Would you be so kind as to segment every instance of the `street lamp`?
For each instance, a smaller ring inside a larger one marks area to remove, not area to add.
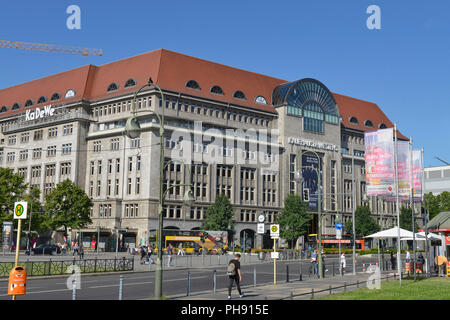
[[[319,278],[321,279],[323,278],[322,261],[322,242],[321,244],[322,238],[322,225],[321,218],[322,220],[321,213],[321,189],[320,191],[321,183],[320,175],[321,169],[321,165],[320,167],[321,160],[320,156],[314,151],[307,150],[309,151],[303,151],[298,159],[298,169],[311,169],[315,171],[317,175],[318,183],[318,241],[318,251],[319,265],[318,263],[319,269]],[[300,157],[308,153],[314,153],[318,160],[318,169],[313,166],[299,166],[300,161]],[[294,173],[294,181],[299,184],[300,184],[305,180],[300,170]]]
[[[138,90],[136,92],[132,101],[132,108],[133,116],[126,121],[125,132],[129,138],[134,139],[140,135],[141,129],[139,122],[136,115],[138,113],[136,110],[136,99],[138,94],[146,87],[152,87],[159,91],[161,98],[161,115],[154,113],[157,117],[159,121],[160,127],[159,131],[160,139],[160,183],[159,198],[158,213],[159,217],[158,226],[158,231],[157,248],[158,252],[156,264],[155,277],[155,282],[154,295],[155,299],[161,299],[162,295],[163,264],[162,262],[163,240],[162,234],[163,226],[163,214],[162,214],[164,203],[164,199],[167,192],[172,188],[182,186],[188,186],[185,192],[183,199],[188,206],[195,201],[191,188],[190,189],[191,184],[170,185],[164,192],[163,187],[165,169],[171,161],[164,165],[164,114],[165,104],[164,95],[160,87],[149,78],[148,82]]]

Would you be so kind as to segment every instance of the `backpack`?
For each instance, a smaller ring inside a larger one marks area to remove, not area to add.
[[[227,275],[230,276],[235,276],[236,274],[236,268],[235,270],[236,266],[235,263],[230,262],[227,269]]]

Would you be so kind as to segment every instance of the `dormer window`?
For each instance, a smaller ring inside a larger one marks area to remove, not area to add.
[[[70,89],[66,92],[65,99],[66,99],[70,98],[75,97],[76,93],[76,91],[72,89]]]
[[[210,90],[211,93],[219,95],[224,95],[224,93],[221,87],[219,86],[213,86]]]
[[[51,98],[51,102],[52,101],[60,100],[61,99],[61,95],[58,93],[54,93]]]
[[[233,95],[234,98],[237,99],[246,100],[246,96],[245,95],[242,91],[238,90],[239,91],[235,91]]]
[[[117,83],[112,83],[108,86],[107,91],[108,92],[110,92],[117,91],[119,87]]]
[[[47,98],[44,96],[42,96],[38,99],[37,104],[42,104],[47,102]]]
[[[132,79],[128,79],[126,82],[124,87],[127,88],[136,86],[137,84],[136,80]]]
[[[9,107],[7,106],[2,106],[1,110],[0,108],[0,113],[4,113],[8,111]]]
[[[261,96],[258,96],[255,98],[255,102],[259,104],[262,104],[267,105],[267,99],[266,101],[265,97]]]
[[[385,129],[388,127],[383,123],[382,122],[379,126],[379,129]]]
[[[367,127],[373,128],[374,127],[372,121],[368,120],[366,120],[364,124],[365,124],[366,128]]]
[[[349,120],[350,123],[358,125],[357,124],[359,123],[357,118],[355,117],[351,117]]]
[[[197,90],[201,90],[201,89],[198,83],[194,80],[190,80],[185,84],[186,88]]]
[[[30,99],[28,100],[27,100],[25,104],[25,108],[29,107],[33,105],[34,105],[34,101]]]
[[[18,103],[14,103],[12,107],[12,110],[16,110],[21,108],[19,107],[22,106]]]

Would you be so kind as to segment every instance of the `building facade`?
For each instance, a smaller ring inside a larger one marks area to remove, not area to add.
[[[396,220],[395,205],[380,198],[365,196],[364,132],[394,126],[376,104],[333,93],[320,81],[308,78],[290,82],[230,67],[162,49],[100,66],[89,65],[9,88],[0,90],[0,166],[12,168],[25,178],[26,182],[41,189],[43,198],[60,182],[68,178],[84,189],[94,204],[91,214],[92,225],[82,231],[84,244],[100,234],[100,248],[114,248],[116,231],[122,229],[121,245],[137,246],[146,242],[158,223],[159,171],[159,123],[154,113],[160,114],[163,107],[165,116],[165,152],[166,158],[165,187],[191,181],[195,199],[193,207],[183,206],[184,187],[171,188],[165,199],[164,227],[185,230],[199,230],[205,213],[218,194],[227,194],[235,211],[235,242],[251,247],[270,246],[268,227],[283,208],[283,202],[288,194],[309,192],[308,209],[315,214],[311,232],[317,232],[317,189],[322,193],[322,234],[333,234],[336,215],[341,215],[344,221],[351,219],[353,206],[369,204],[376,220],[384,229],[393,226]],[[136,108],[142,131],[137,139],[129,139],[124,132],[126,120],[133,114],[132,101],[135,91],[148,81],[150,76],[164,92],[164,106],[160,94],[154,89],[144,90],[137,97]],[[266,235],[259,237],[256,233],[258,218],[262,213],[265,218]],[[295,171],[303,171],[304,182],[300,185],[294,179]],[[321,171],[321,186],[317,182],[317,176],[311,166]]]
[[[450,192],[450,166],[439,166],[435,167],[429,167],[424,169],[424,193],[433,193],[433,195],[437,195],[445,191]]]

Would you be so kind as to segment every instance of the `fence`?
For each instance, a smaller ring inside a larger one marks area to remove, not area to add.
[[[22,262],[21,265],[27,270],[27,276],[38,276],[61,275],[65,274],[69,266],[77,266],[82,273],[114,272],[121,271],[134,271],[134,258],[110,259],[95,259],[79,259],[55,261],[51,260],[45,261],[30,261]],[[14,268],[15,262],[0,262],[0,278],[9,276],[10,271]]]

